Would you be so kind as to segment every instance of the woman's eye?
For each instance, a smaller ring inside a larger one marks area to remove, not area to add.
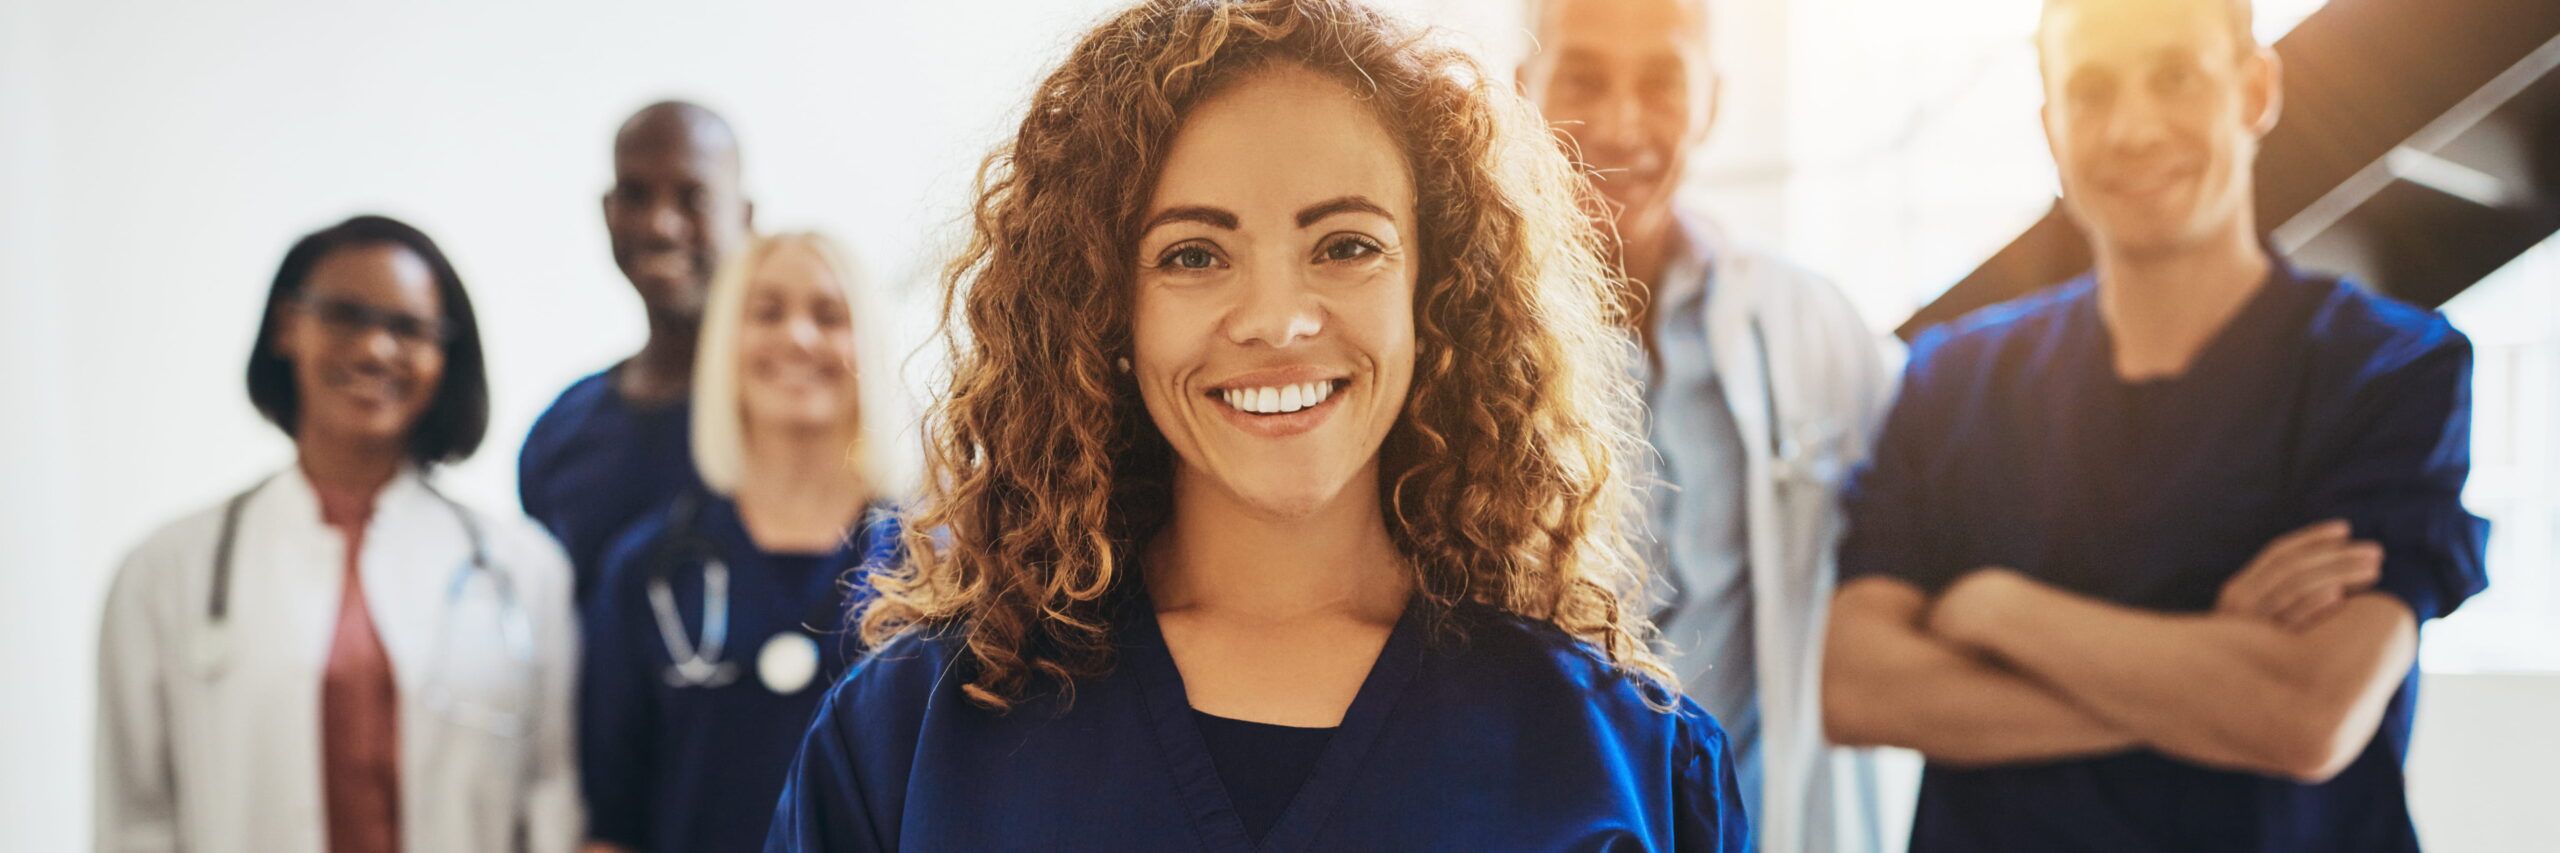
[[[1205,248],[1195,246],[1181,247],[1167,253],[1159,262],[1159,266],[1188,271],[1199,271],[1215,268],[1218,259]]]
[[[1327,244],[1321,249],[1321,255],[1324,260],[1334,262],[1341,262],[1357,260],[1369,256],[1383,253],[1383,249],[1375,243],[1362,238],[1346,237]]]

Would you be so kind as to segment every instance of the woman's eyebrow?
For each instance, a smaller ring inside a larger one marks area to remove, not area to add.
[[[1333,215],[1351,212],[1367,212],[1392,221],[1393,216],[1380,206],[1362,195],[1346,195],[1312,205],[1298,212],[1294,218],[1299,228],[1304,228]]]
[[[1178,206],[1161,211],[1149,219],[1141,229],[1141,234],[1149,232],[1162,225],[1175,222],[1193,222],[1224,230],[1237,230],[1240,222],[1236,214],[1223,209],[1203,206]]]

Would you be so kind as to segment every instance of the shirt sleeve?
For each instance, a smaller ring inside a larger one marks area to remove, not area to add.
[[[1753,848],[1750,821],[1744,810],[1727,734],[1701,711],[1684,701],[1680,716],[1682,752],[1675,779],[1675,850],[1717,853],[1746,853]]]
[[[2380,357],[2347,397],[2343,416],[2335,420],[2333,453],[2313,461],[2305,495],[2310,519],[2348,519],[2355,537],[2383,545],[2384,559],[2378,590],[2403,600],[2420,622],[2446,615],[2486,587],[2485,553],[2488,524],[2465,509],[2460,500],[2469,469],[2472,349],[2466,337],[2440,322],[2409,355]]]
[[[764,848],[767,853],[799,853],[803,851],[838,851],[842,853],[894,850],[894,844],[883,838],[871,819],[871,805],[865,796],[853,751],[843,732],[844,712],[840,701],[846,688],[842,685],[832,691],[817,713],[792,764],[776,808]]]
[[[104,614],[98,658],[98,693],[94,772],[94,847],[101,853],[138,853],[179,850],[176,795],[170,740],[166,646],[160,639],[164,627],[151,606],[151,596],[165,584],[148,576],[154,562],[148,544],[126,560],[117,573]]]
[[[548,528],[551,523],[550,508],[540,500],[541,491],[537,486],[548,478],[548,473],[543,464],[545,460],[544,419],[537,419],[520,448],[517,464],[517,489],[521,508],[525,514]],[[560,532],[553,529],[555,537]]]
[[[1839,577],[1842,584],[1866,577],[1884,577],[1904,581],[1933,592],[1952,580],[1952,569],[1944,565],[1934,538],[1935,527],[1928,515],[1929,496],[1925,490],[1930,441],[1942,431],[1930,409],[1937,405],[1927,380],[1942,333],[1933,331],[1914,344],[1899,389],[1886,415],[1872,454],[1852,472],[1840,495],[1847,528],[1838,550]]]
[[[640,850],[648,848],[648,792],[656,767],[653,745],[658,713],[652,667],[645,651],[660,644],[639,583],[649,536],[636,531],[610,551],[600,588],[586,604],[583,622],[587,651],[578,679],[579,757],[591,839]]]

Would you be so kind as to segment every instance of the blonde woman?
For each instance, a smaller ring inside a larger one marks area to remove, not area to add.
[[[970,244],[945,284],[955,374],[927,425],[930,472],[900,567],[875,574],[863,632],[882,645],[835,689],[808,736],[776,815],[767,850],[1736,850],[1747,838],[1723,732],[1668,687],[1637,600],[1638,562],[1627,539],[1635,398],[1613,314],[1620,291],[1602,266],[1565,158],[1507,81],[1402,23],[1344,0],[1159,0],[1099,25],[1037,91],[1018,136],[987,165]]]
[[[718,273],[709,294],[693,386],[692,456],[709,494],[687,494],[638,522],[606,551],[604,582],[585,615],[587,657],[581,683],[581,759],[593,850],[751,850],[762,837],[799,736],[854,643],[842,632],[856,580],[870,559],[895,547],[898,527],[886,504],[902,479],[893,434],[904,422],[881,311],[861,275],[834,242],[815,233],[761,237]]]

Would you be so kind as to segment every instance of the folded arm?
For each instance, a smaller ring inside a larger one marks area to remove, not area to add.
[[[1916,585],[1875,576],[1849,582],[1835,595],[1823,668],[1823,714],[1830,738],[1845,745],[1892,745],[1916,749],[1935,761],[1972,765],[2052,760],[2122,751],[2139,744],[2128,732],[2079,706],[2050,687],[1928,633],[1923,626],[1929,599]]]
[[[1973,573],[1949,589],[1930,616],[1931,633],[1997,657],[2163,752],[2195,762],[2316,782],[2333,777],[2358,755],[2374,734],[2389,700],[2415,659],[2416,621],[2408,607],[2386,593],[2355,594],[2324,619],[2299,631],[2241,614],[2167,615],[2110,604],[2056,589],[2009,570],[1992,569]]]

